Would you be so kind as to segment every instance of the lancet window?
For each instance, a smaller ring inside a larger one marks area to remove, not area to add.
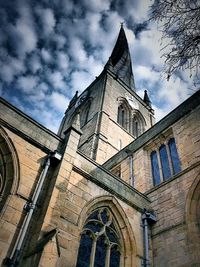
[[[135,109],[132,108],[125,99],[120,99],[119,102],[118,110],[117,119],[118,124],[125,129],[132,135],[136,138],[142,134],[144,132],[146,123],[145,124],[145,120],[139,110]]]
[[[124,128],[128,128],[126,127],[127,113],[123,105],[120,105],[118,108],[118,117],[117,122]]]
[[[164,181],[170,178],[181,171],[181,167],[179,158],[176,146],[175,140],[174,138],[170,138],[167,142],[162,144],[157,150],[152,151],[150,156],[151,160],[151,166],[154,185],[156,185],[163,181]]]
[[[88,101],[88,103],[83,108],[81,111],[80,116],[80,126],[82,127],[88,122],[89,114],[91,103],[91,101]]]

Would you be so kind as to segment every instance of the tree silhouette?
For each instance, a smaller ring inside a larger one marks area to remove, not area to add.
[[[154,20],[160,25],[162,33],[162,39],[168,40],[166,44],[162,49],[165,59],[166,65],[165,73],[166,71],[168,80],[174,72],[178,70],[184,70],[188,69],[190,72],[190,76],[195,75],[198,77],[199,73],[198,74],[200,63],[200,0],[155,0],[150,9],[150,20]]]

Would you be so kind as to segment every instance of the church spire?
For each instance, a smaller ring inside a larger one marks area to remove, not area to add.
[[[143,101],[150,107],[151,107],[151,102],[148,95],[147,90],[145,90],[144,93],[144,97]]]
[[[121,24],[121,28],[115,45],[110,58],[109,60],[109,64],[108,65],[112,64],[112,70],[116,75],[119,78],[129,87],[133,90],[135,90],[134,80],[133,76],[131,58],[129,49],[128,44],[123,26],[123,24]]]

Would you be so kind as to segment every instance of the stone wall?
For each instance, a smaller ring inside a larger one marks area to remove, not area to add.
[[[181,175],[160,185],[159,188],[152,189],[147,195],[152,202],[152,209],[156,212],[158,220],[152,229],[152,238],[154,266],[157,267],[167,266],[165,267],[192,266],[199,266],[200,258],[199,247],[199,232],[191,239],[190,236],[192,233],[188,228],[188,222],[186,218],[187,213],[186,208],[187,202],[192,200],[188,198],[190,189],[195,179],[200,180],[200,166],[197,166],[192,169],[186,171]],[[191,211],[187,212],[191,214]]]
[[[39,177],[41,170],[41,166],[44,161],[44,159],[47,155],[45,152],[31,144],[19,136],[7,129],[1,127],[1,140],[0,147],[1,153],[5,152],[5,146],[2,146],[4,140],[8,146],[9,150],[5,156],[3,155],[4,162],[4,166],[1,166],[1,170],[8,165],[12,164],[12,170],[9,166],[9,172],[4,172],[3,176],[5,176],[5,188],[7,185],[7,183],[11,174],[11,181],[10,180],[11,185],[10,189],[7,193],[3,191],[3,198],[6,193],[4,201],[4,205],[1,211],[1,218],[0,225],[1,223],[0,240],[0,264],[5,258],[10,256],[11,250],[10,244],[12,244],[16,239],[16,237],[22,224],[22,221],[25,215],[23,208],[27,201],[30,200]],[[8,158],[8,153],[10,153],[10,158]],[[10,174],[8,173],[12,171],[12,173]]]

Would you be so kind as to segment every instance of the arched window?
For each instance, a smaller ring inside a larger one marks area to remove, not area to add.
[[[123,106],[124,105],[120,105],[118,108],[118,115],[117,122],[124,128],[126,128],[125,117],[125,110]]]
[[[142,134],[145,130],[145,127],[146,123],[144,118],[140,112],[140,110],[139,112],[138,110],[133,112],[132,125],[132,132],[131,132],[135,138],[136,138]]]
[[[145,130],[146,122],[142,114],[138,109],[134,108],[133,107],[127,100],[122,98],[118,98],[118,107],[117,120],[118,124],[122,126],[125,129],[132,135],[136,138],[137,137],[142,134]]]
[[[83,108],[81,111],[80,118],[80,126],[83,127],[88,121],[89,113],[91,104],[90,100],[87,105],[84,107]]]
[[[81,237],[76,267],[89,267],[87,266],[95,267],[120,267],[120,247],[119,236],[117,232],[114,224],[115,224],[113,216],[111,212],[108,208],[103,207],[96,210],[89,216],[84,225]]]
[[[17,193],[16,192],[18,184],[18,173],[19,175],[18,168],[19,168],[18,164],[17,155],[14,146],[12,142],[5,131],[0,127],[0,214],[3,209],[7,199],[7,197],[11,194]]]
[[[154,152],[151,152],[151,162],[152,172],[154,185],[156,185],[160,183],[160,178],[159,167],[157,155],[156,151],[152,151]]]
[[[150,156],[151,158],[151,162],[153,181],[154,185],[158,184],[162,181],[164,181],[170,178],[181,171],[181,167],[179,158],[176,146],[175,140],[174,138],[170,138],[168,142],[167,141],[159,147],[159,154],[155,151],[152,152]]]
[[[134,117],[133,120],[133,135],[136,137],[140,136],[139,135],[139,125],[138,121],[136,117]]]
[[[163,179],[165,180],[171,177],[171,172],[169,164],[169,161],[167,153],[166,147],[163,143],[159,149],[160,157],[162,168]]]
[[[175,141],[175,139],[173,138],[171,138],[168,143],[168,145],[170,153],[171,160],[172,164],[173,174],[175,174],[181,171],[179,156],[178,155],[176,146]]]

